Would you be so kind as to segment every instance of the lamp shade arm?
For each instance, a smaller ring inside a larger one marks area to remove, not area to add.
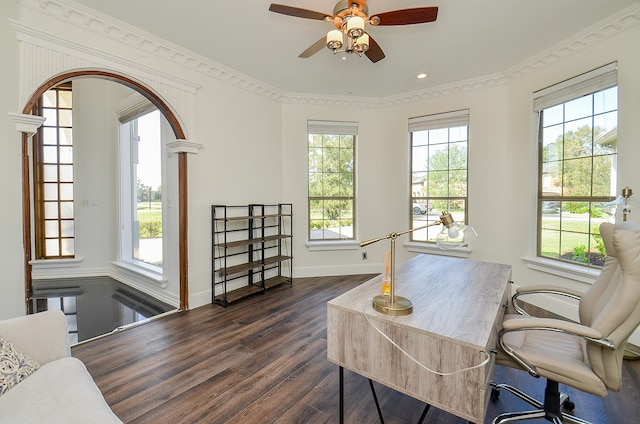
[[[364,247],[382,240],[390,239],[394,239],[401,235],[419,230],[438,225],[442,224],[442,220],[435,221],[437,222],[414,228],[401,232],[393,232],[385,236],[373,239],[368,240],[360,243],[360,247]]]
[[[531,286],[521,287],[517,289],[515,294],[512,297],[512,304],[514,308],[520,315],[529,316],[529,314],[516,302],[519,298],[525,295],[536,294],[550,294],[568,297],[575,300],[580,300],[583,293],[576,290],[549,285],[537,285]]]

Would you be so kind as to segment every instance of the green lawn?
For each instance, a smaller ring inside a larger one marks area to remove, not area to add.
[[[149,202],[142,202],[137,204],[137,218],[140,223],[144,223],[162,220],[162,209],[161,211],[162,203],[160,202],[151,202],[151,209],[149,209]]]

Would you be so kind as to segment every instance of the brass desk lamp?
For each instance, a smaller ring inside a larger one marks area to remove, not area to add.
[[[427,225],[411,229],[401,232],[393,232],[385,236],[362,242],[359,246],[364,247],[382,240],[391,239],[390,270],[390,296],[386,297],[382,295],[375,296],[373,299],[373,308],[379,312],[390,315],[407,315],[413,313],[413,306],[412,301],[404,297],[395,295],[395,245],[397,237],[401,235],[434,226],[443,224],[443,229],[436,238],[436,243],[439,248],[446,249],[465,246],[471,243],[477,238],[477,234],[472,227],[462,224],[456,223],[450,213],[443,212],[438,221]]]

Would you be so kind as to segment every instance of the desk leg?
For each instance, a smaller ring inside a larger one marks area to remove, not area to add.
[[[426,404],[422,414],[421,415],[420,420],[419,418],[418,424],[422,424],[425,418],[426,418],[427,412],[428,412],[430,408],[430,404]]]
[[[369,382],[372,393],[377,410],[381,424],[384,424],[384,421],[379,403],[377,397],[373,383],[374,382],[370,379],[369,378]]]
[[[344,424],[344,369],[341,365],[339,368],[339,420],[340,424]]]

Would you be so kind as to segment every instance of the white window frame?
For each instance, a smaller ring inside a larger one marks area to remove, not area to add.
[[[451,129],[455,128],[466,127],[466,170],[466,182],[467,190],[464,196],[451,196],[435,199],[440,203],[460,200],[464,201],[464,223],[468,224],[469,206],[468,179],[469,161],[469,109],[459,110],[409,118],[408,122],[409,140],[409,147],[411,162],[409,171],[410,195],[408,202],[410,227],[413,228],[435,222],[439,219],[440,212],[448,212],[433,208],[423,216],[417,215],[421,222],[415,223],[416,217],[413,211],[416,202],[429,204],[434,198],[427,192],[420,196],[415,192],[413,179],[415,171],[414,166],[414,133],[422,131]],[[418,239],[415,233],[428,231],[437,233],[440,229],[436,226],[426,230],[421,230],[411,233],[410,240],[403,245],[411,252],[438,254],[452,256],[466,257],[470,252],[470,247],[463,247],[444,251],[438,248],[434,242]],[[449,133],[447,143],[452,144]],[[459,143],[459,139],[453,143]],[[451,171],[450,167],[447,171]],[[429,171],[425,170],[425,174]]]
[[[358,249],[359,245],[356,239],[357,231],[357,194],[356,192],[357,158],[356,152],[358,139],[358,126],[357,122],[350,122],[309,120],[307,123],[307,152],[309,155],[309,137],[313,134],[319,134],[349,136],[353,136],[353,194],[351,198],[353,206],[352,215],[352,233],[350,237],[326,238],[311,238],[311,211],[308,206],[307,227],[307,247],[311,250],[327,250]],[[310,205],[312,198],[308,192],[307,200],[307,204]],[[310,163],[306,169],[310,172]],[[309,181],[307,181],[307,188],[309,185]]]
[[[532,224],[530,254],[522,258],[528,268],[558,276],[586,283],[592,283],[599,274],[601,269],[575,263],[539,256],[539,247],[540,221],[541,211],[539,207],[541,201],[540,152],[539,143],[541,142],[539,133],[540,125],[540,112],[547,108],[573,100],[617,85],[617,63],[614,62],[601,67],[537,91],[533,93],[533,103],[532,120],[535,126],[535,130],[533,134],[533,143],[537,157],[536,164],[534,171],[537,176],[537,195],[534,205],[537,219]]]

